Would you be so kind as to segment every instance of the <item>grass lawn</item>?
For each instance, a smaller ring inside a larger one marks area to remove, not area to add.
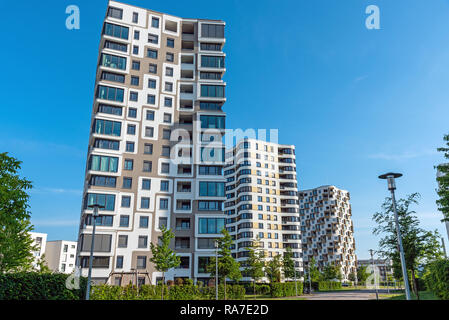
[[[256,300],[306,300],[306,298],[299,296],[298,297],[294,296],[290,297],[286,297],[272,298],[271,295],[256,295]],[[254,300],[254,295],[245,295],[245,300]]]
[[[406,300],[405,295],[406,294],[380,294],[379,297],[386,300]],[[435,296],[432,292],[426,291],[421,291],[419,292],[420,300],[440,300],[439,298]],[[411,296],[412,300],[417,300],[415,295],[412,291]]]

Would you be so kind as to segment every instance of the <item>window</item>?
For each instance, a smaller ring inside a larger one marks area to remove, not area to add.
[[[164,102],[164,106],[167,107],[172,107],[172,98],[166,97],[165,96]]]
[[[173,83],[171,82],[165,82],[165,90],[169,92],[172,92],[173,90]]]
[[[142,197],[141,200],[141,209],[149,209],[150,205],[150,198],[146,197]]]
[[[100,85],[99,85],[97,90],[97,94],[96,97],[100,99],[108,100],[113,101],[123,102],[124,96],[124,89],[117,88]]]
[[[102,53],[100,61],[102,61],[99,63],[103,66],[110,68],[118,69],[122,70],[126,70],[126,58],[108,54]]]
[[[208,85],[201,85],[201,96],[204,97],[224,97],[224,86]]]
[[[122,196],[121,201],[121,207],[128,208],[130,208],[131,197],[129,196]]]
[[[113,7],[109,7],[108,10],[107,15],[110,17],[118,19],[122,19],[123,14],[123,10],[118,8]]]
[[[139,86],[139,77],[137,76],[131,76],[131,79],[130,84],[134,86]]]
[[[200,48],[202,49],[200,50],[211,51],[221,51],[221,44],[209,43],[201,43]]]
[[[128,236],[126,235],[119,235],[118,238],[118,248],[127,248],[128,238]]]
[[[198,238],[198,249],[214,249],[215,247],[215,243],[216,239],[214,238]]]
[[[111,106],[109,105],[99,104],[98,111],[99,113],[103,113],[120,116],[122,115],[122,107]]]
[[[156,87],[156,80],[152,79],[149,79],[148,82],[148,88],[155,89]]]
[[[155,95],[149,94],[147,96],[147,104],[149,104],[154,105],[155,103]]]
[[[148,42],[154,44],[158,44],[158,36],[153,34],[148,34]]]
[[[126,132],[127,134],[134,135],[136,134],[136,125],[134,124],[128,124],[128,126]]]
[[[149,73],[156,74],[157,72],[157,65],[155,64],[149,64]]]
[[[131,189],[132,187],[132,178],[128,177],[124,177],[123,180],[123,187],[121,188],[126,189]]]
[[[106,135],[116,136],[120,136],[121,134],[121,122],[109,121],[110,120],[95,119],[94,128],[94,133]]]
[[[134,23],[138,23],[138,14],[137,12],[133,12],[132,21]]]
[[[161,155],[164,156],[170,156],[170,146],[162,146],[162,150]]]
[[[200,79],[215,80],[221,80],[221,73],[215,72],[200,72]]]
[[[199,175],[221,175],[222,173],[222,167],[218,166],[199,166]]]
[[[139,47],[135,45],[133,47],[133,53],[134,55],[138,55],[139,49]]]
[[[145,143],[144,146],[144,154],[153,154],[153,144]]]
[[[198,201],[198,209],[202,211],[221,211],[222,209],[222,203],[218,201]]]
[[[138,248],[146,248],[147,246],[148,241],[148,237],[146,236],[139,236],[138,241]]]
[[[137,109],[135,108],[129,108],[128,111],[128,117],[132,118],[136,118],[137,116]]]
[[[135,146],[134,142],[131,142],[127,141],[126,144],[126,152],[134,152],[134,144]]]
[[[116,261],[116,268],[118,269],[122,269],[123,267],[123,256],[117,256]],[[121,278],[117,277],[116,279],[119,279],[121,281]],[[116,284],[120,286],[121,284],[121,282],[119,282],[119,284]]]
[[[140,32],[136,30],[134,32],[134,38],[135,40],[139,40],[140,36]]]
[[[126,54],[127,50],[127,45],[125,44],[120,43],[107,40],[106,39],[104,46],[104,48],[120,51],[125,52]],[[125,60],[126,62],[126,59]],[[126,67],[126,64],[125,65]]]
[[[114,82],[124,83],[125,81],[125,77],[124,75],[108,72],[102,72],[101,77],[102,81],[103,80]]]
[[[159,18],[152,17],[151,26],[154,28],[159,28]]]
[[[160,191],[169,191],[169,181],[165,180],[162,180],[161,183]]]
[[[97,155],[92,155],[89,160],[88,168],[89,170],[107,172],[117,172],[118,166],[118,158],[116,157],[101,156]]]
[[[152,49],[148,49],[147,52],[147,57],[155,59],[157,59],[158,52],[157,51],[157,50]]]
[[[175,61],[174,60],[174,54],[172,53],[167,52],[166,55],[166,61],[171,62]]]
[[[141,216],[139,222],[139,227],[142,228],[148,228],[149,219],[148,216]]]
[[[98,186],[115,188],[116,186],[116,177],[100,176],[96,175],[92,175],[90,179],[89,185],[92,186]]]
[[[133,160],[131,159],[125,159],[124,164],[124,170],[133,170]]]
[[[168,76],[172,77],[173,75],[173,68],[170,67],[166,67],[166,76]]]
[[[225,117],[221,116],[215,116],[201,115],[200,118],[201,124],[201,128],[211,128],[224,129],[225,127]]]
[[[160,200],[160,209],[168,209],[168,199],[163,198],[161,199]]]
[[[175,248],[181,249],[185,249],[190,248],[190,239],[186,237],[175,237]]]
[[[140,62],[138,61],[132,61],[132,69],[135,70],[140,70]]]
[[[142,182],[142,189],[145,190],[150,190],[151,186],[151,180],[149,179],[143,179]]]
[[[154,115],[155,115],[154,111],[150,110],[147,110],[146,113],[146,120],[153,121],[154,121]]]
[[[89,205],[97,204],[101,205],[105,207],[103,210],[108,211],[114,211],[115,207],[115,195],[107,194],[87,193],[85,199],[84,208],[87,209]]]
[[[170,38],[167,38],[167,47],[174,48],[174,39]]]
[[[163,227],[167,227],[168,219],[165,217],[159,217],[159,225],[158,223],[159,229],[162,229]]]
[[[199,185],[200,188],[199,193],[200,196],[225,197],[224,190],[224,183],[220,182],[209,182],[201,181]]]
[[[112,235],[102,234],[95,234],[94,252],[109,252],[111,251],[111,247]],[[89,252],[91,250],[92,236],[91,234],[82,234],[81,237],[81,251],[87,251]]]
[[[223,218],[199,218],[199,233],[202,234],[217,234],[221,232],[225,225],[225,219]]]
[[[169,164],[167,163],[162,163],[161,166],[161,173],[169,173]]]
[[[143,161],[143,172],[151,172],[152,170],[152,161]]]
[[[120,215],[120,227],[129,227],[129,216],[127,215]]]
[[[163,119],[164,123],[171,123],[171,114],[165,113],[164,112],[164,117]]]
[[[109,215],[100,215],[96,217],[95,222],[96,226],[103,226],[112,227],[113,223],[113,216]],[[85,225],[92,225],[93,220],[92,219],[92,215],[87,215],[85,219]]]
[[[93,256],[92,263],[92,267],[95,268],[109,268],[109,262],[110,258],[109,257],[105,257]],[[83,268],[87,268],[89,265],[89,261],[90,257],[88,256],[82,256],[80,261],[81,265]]]
[[[207,24],[203,23],[202,25],[201,23],[201,37],[212,38],[224,38],[224,25],[214,24]]]
[[[145,137],[153,137],[154,133],[154,128],[152,127],[146,127],[145,130]]]
[[[198,273],[207,273],[207,266],[209,265],[210,261],[210,257],[200,257],[202,256],[198,257]]]
[[[222,103],[212,102],[200,102],[200,109],[203,110],[221,110],[222,106]]]
[[[168,140],[170,140],[171,130],[169,129],[163,129],[163,137],[161,138]]]
[[[137,268],[140,269],[145,269],[146,267],[146,256],[137,256]]]
[[[118,25],[113,24],[109,23],[105,23],[104,28],[103,34],[114,37],[128,40],[128,36],[129,28]]]
[[[225,60],[224,56],[214,56],[202,55],[201,58],[201,67],[212,68],[224,68],[225,66]]]

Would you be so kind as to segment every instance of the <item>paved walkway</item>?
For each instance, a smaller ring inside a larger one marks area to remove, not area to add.
[[[357,290],[351,291],[346,291],[322,292],[316,292],[311,295],[305,295],[301,296],[309,300],[372,300],[376,299],[375,290]],[[379,290],[379,293],[387,293],[387,290]]]

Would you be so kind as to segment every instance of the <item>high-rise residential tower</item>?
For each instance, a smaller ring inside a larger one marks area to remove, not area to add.
[[[225,115],[222,109],[225,100],[225,84],[222,79],[225,71],[223,47],[225,43],[224,32],[225,22],[218,20],[186,19],[113,1],[109,2],[102,29],[99,50],[91,125],[78,244],[77,264],[81,266],[83,275],[87,275],[92,235],[92,210],[88,206],[97,203],[105,206],[97,217],[92,277],[94,281],[115,284],[126,284],[130,281],[142,283],[156,283],[161,276],[150,261],[150,242],[157,243],[162,226],[169,226],[174,233],[173,248],[181,258],[181,266],[166,274],[166,279],[187,278],[206,281],[209,276],[203,268],[209,256],[214,255],[213,240],[224,226],[223,203],[225,198],[223,173],[224,149],[221,144],[225,126]]]
[[[334,186],[323,186],[313,189],[299,191],[300,218],[301,225],[304,268],[307,269],[309,262],[314,258],[320,270],[325,266],[330,264],[334,264],[340,267],[343,281],[348,281],[349,273],[356,273],[356,268],[355,243],[353,235],[353,228],[351,206],[349,202],[350,198],[349,192],[338,188]]]
[[[255,241],[259,241],[259,246],[264,252],[267,260],[277,255],[284,255],[287,247],[291,247],[298,272],[298,278],[302,270],[299,212],[297,193],[295,150],[294,145],[284,145],[252,139],[242,139],[234,148],[226,151],[226,165],[224,174],[226,179],[226,194],[225,213],[227,217],[226,226],[235,241],[235,247],[233,253],[237,260],[244,263],[248,256],[248,248]]]

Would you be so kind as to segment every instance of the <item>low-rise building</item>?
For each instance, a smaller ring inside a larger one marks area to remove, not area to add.
[[[30,232],[31,237],[33,240],[33,244],[31,244],[37,248],[36,250],[32,252],[34,257],[33,266],[36,270],[40,270],[39,263],[45,253],[47,240],[47,234],[44,233]]]
[[[47,265],[52,271],[69,274],[73,272],[75,268],[76,260],[76,256],[77,242],[75,241],[58,240],[54,241],[48,241],[46,246],[45,255],[45,261]]]

